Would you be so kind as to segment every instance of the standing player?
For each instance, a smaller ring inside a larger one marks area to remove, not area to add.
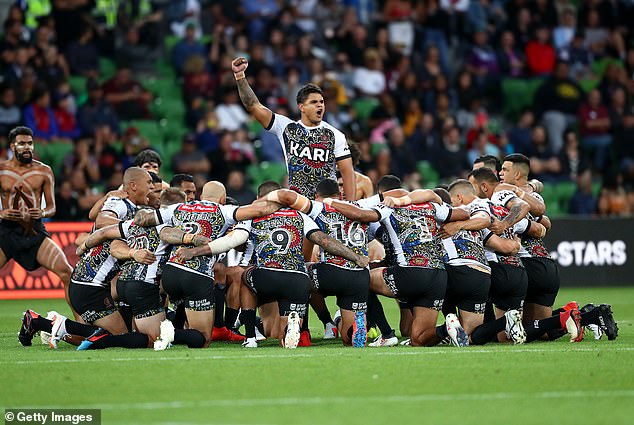
[[[72,269],[61,249],[50,237],[41,219],[52,217],[56,210],[54,191],[55,178],[50,167],[33,159],[34,151],[33,133],[28,127],[15,127],[9,134],[9,146],[13,154],[13,158],[0,163],[0,204],[3,208],[0,212],[0,269],[12,258],[27,271],[32,271],[41,266],[56,274],[64,284],[65,297],[68,304],[68,287]],[[46,208],[42,207],[42,197],[44,197]]]
[[[197,190],[193,176],[186,174],[177,174],[170,180],[170,187],[179,189],[185,193],[186,197],[186,202],[193,202],[196,198]]]
[[[276,114],[261,104],[246,79],[245,73],[249,62],[242,56],[232,61],[232,68],[241,100],[247,111],[255,117],[265,129],[276,135],[285,154],[289,176],[289,187],[310,199],[314,199],[317,183],[326,178],[336,179],[336,167],[340,171],[343,179],[345,198],[354,201],[356,192],[355,174],[349,148],[344,135],[334,127],[322,120],[325,112],[325,104],[321,89],[313,84],[307,84],[299,90],[296,100],[301,114],[300,120],[295,122],[282,115]]]

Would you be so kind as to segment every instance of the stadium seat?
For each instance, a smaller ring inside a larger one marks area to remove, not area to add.
[[[272,180],[282,184],[284,178],[287,174],[286,164],[282,163],[268,162],[264,161],[259,164],[253,164],[247,167],[246,173],[251,182],[253,190],[257,190],[258,186],[265,181]]]
[[[426,161],[421,161],[417,163],[417,167],[418,171],[421,176],[421,180],[424,187],[428,188],[432,188],[436,186],[439,180],[439,174],[431,164],[430,162]]]
[[[64,141],[57,141],[53,140],[46,145],[45,151],[40,153],[42,160],[50,166],[56,176],[62,175],[63,170],[63,163],[66,156],[73,151],[74,147],[73,143],[71,143]],[[36,149],[40,150],[45,145],[41,145]]]
[[[560,208],[563,212],[567,212],[569,209],[569,205],[570,201],[576,190],[577,186],[575,182],[569,181],[567,182],[560,182],[555,185],[555,191]]]
[[[523,109],[533,104],[533,98],[535,93],[544,80],[538,78],[532,79],[520,79],[508,78],[503,80],[502,81],[502,90],[505,101],[504,114],[507,118],[513,119],[517,119]]]
[[[554,185],[551,183],[544,183],[544,188],[540,194],[543,198],[547,208],[546,214],[550,216],[551,214],[551,209],[559,211],[557,194]]]
[[[117,66],[115,62],[111,59],[104,57],[100,57],[99,62],[100,80],[103,81],[107,80],[114,76],[117,70]]]
[[[365,127],[367,121],[375,107],[379,105],[378,99],[371,97],[365,98],[359,98],[353,102],[352,106],[356,113],[357,120]]]
[[[157,124],[154,120],[132,120],[123,125],[126,128],[130,127],[134,127],[138,129],[140,134],[147,139],[152,147],[159,149],[163,146],[163,131]]]
[[[68,80],[69,85],[73,93],[78,97],[85,93],[86,93],[86,84],[87,78],[82,76],[70,76]]]

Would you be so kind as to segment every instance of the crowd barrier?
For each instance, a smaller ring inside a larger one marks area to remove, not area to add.
[[[629,250],[634,247],[634,219],[561,218],[553,220],[553,226],[544,243],[553,256],[558,261],[562,286],[622,286],[634,284],[634,262],[631,258]],[[52,273],[41,268],[29,273],[11,260],[0,271],[0,299],[53,298],[63,298],[63,286],[59,279]],[[47,223],[46,227],[54,241],[61,246],[71,265],[75,265],[77,261],[74,241],[80,233],[90,231],[92,224],[85,222],[80,223]]]

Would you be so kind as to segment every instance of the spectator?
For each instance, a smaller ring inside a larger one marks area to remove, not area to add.
[[[119,68],[114,76],[103,84],[103,91],[106,101],[111,104],[119,119],[125,120],[146,119],[150,119],[149,104],[153,97],[151,93],[145,90],[141,84],[136,80],[132,79],[130,69],[126,68]]]
[[[139,31],[136,27],[132,27],[127,30],[124,39],[119,42],[116,51],[116,62],[118,67],[128,68],[136,74],[153,74],[156,60],[159,59],[160,50],[150,48],[146,45],[140,43],[140,36]]]
[[[80,139],[75,143],[74,150],[65,157],[63,162],[65,179],[70,179],[77,171],[81,171],[87,183],[91,186],[93,186],[100,181],[99,165],[97,159],[90,152],[91,139]]]
[[[489,85],[490,81],[496,79],[499,72],[499,68],[495,51],[488,42],[488,36],[486,32],[482,30],[477,30],[473,36],[473,46],[468,55],[467,62],[467,68],[473,75],[477,86],[482,88]]]
[[[107,126],[112,133],[120,134],[119,124],[118,119],[114,111],[111,107],[105,100],[103,96],[103,90],[97,81],[93,79],[88,79],[86,85],[88,96],[87,101],[79,108],[77,116],[80,129],[83,136],[91,136],[95,134],[96,129],[103,126]]]
[[[218,119],[218,129],[223,130],[236,131],[242,126],[247,124],[250,120],[249,116],[245,111],[243,107],[239,102],[238,93],[234,87],[229,87],[221,87],[222,97],[223,101],[216,107],[215,112]]]
[[[36,70],[39,80],[45,82],[49,88],[51,90],[55,89],[59,84],[67,80],[67,79],[70,74],[68,66],[63,56],[58,53],[57,47],[53,46],[49,46],[44,52],[44,55],[40,65]]]
[[[561,171],[561,165],[558,158],[548,143],[544,127],[538,125],[533,128],[532,137],[532,144],[527,154],[530,159],[530,164],[531,172],[535,178],[545,181],[551,181],[556,180]]]
[[[573,130],[569,129],[565,133],[564,137],[565,143],[563,150],[559,154],[559,161],[561,165],[561,174],[563,178],[575,181],[577,177],[589,170],[590,170],[590,165],[584,153],[580,151],[577,135]]]
[[[63,139],[68,139],[70,140],[78,138],[80,134],[80,130],[74,113],[72,112],[71,97],[70,93],[59,94],[56,100],[56,106],[54,112],[55,116],[55,120],[57,124],[59,137]]]
[[[563,134],[566,128],[576,125],[578,121],[578,113],[582,101],[583,91],[576,81],[569,77],[569,68],[567,63],[563,61],[559,61],[556,66],[555,73],[545,81],[537,90],[533,102],[538,116],[541,116],[548,135],[548,139],[553,150],[558,151],[563,147]]]
[[[84,215],[82,217],[77,197],[77,195],[73,190],[70,180],[64,180],[58,187],[55,196],[55,201],[56,205],[64,207],[56,211],[55,218],[56,221],[65,222],[86,221],[88,216]]]
[[[8,136],[9,131],[19,124],[21,121],[21,112],[17,102],[15,90],[11,85],[3,85],[0,89],[0,138],[4,138]]]
[[[191,23],[186,25],[185,37],[174,46],[171,53],[172,57],[172,62],[174,66],[179,74],[183,74],[183,68],[188,58],[195,55],[205,57],[206,53],[204,45],[197,40],[196,33],[196,25]]]
[[[71,183],[71,188],[75,195],[79,209],[78,213],[80,217],[87,217],[90,210],[104,195],[101,191],[96,188],[91,188],[87,182],[84,171],[81,169],[72,170],[71,176],[67,180]]]
[[[510,141],[513,145],[518,153],[526,154],[529,150],[531,145],[532,129],[535,123],[535,116],[533,112],[530,108],[526,108],[521,115],[516,126],[511,131],[509,135]]]
[[[215,86],[215,83],[207,69],[204,57],[199,55],[193,55],[188,58],[183,67],[184,79],[183,91],[184,93],[185,99],[192,99],[199,96],[208,99],[213,98]]]
[[[621,174],[608,176],[604,181],[598,200],[598,211],[601,216],[616,217],[629,217],[632,211],[628,199],[627,193],[623,184],[623,179]]]
[[[4,56],[11,59],[7,64],[4,71],[4,82],[13,85],[17,84],[24,76],[29,65],[30,59],[29,51],[27,47],[23,45],[21,45]]]
[[[537,76],[544,76],[552,73],[555,67],[556,61],[556,55],[555,50],[549,42],[550,34],[548,27],[544,26],[538,26],[535,30],[535,38],[527,43],[526,48],[526,57],[527,69],[530,75]]]
[[[182,141],[181,150],[172,157],[172,170],[176,173],[196,175],[207,175],[210,170],[210,164],[208,160],[201,151],[197,150],[195,135],[187,134]]]
[[[619,168],[624,174],[625,181],[630,184],[634,183],[634,109],[631,103],[627,103],[625,89],[619,88],[614,91],[611,98],[610,119],[613,141],[613,150],[615,158],[617,158]]]
[[[576,177],[577,185],[577,189],[570,200],[568,213],[576,215],[594,215],[597,211],[597,201],[593,194],[592,187],[592,174],[589,169],[587,170]]]
[[[556,50],[559,51],[566,48],[571,44],[576,32],[576,18],[574,8],[570,7],[566,7],[563,11],[560,18],[560,24],[553,30],[553,43]]]
[[[579,112],[580,130],[582,138],[582,145],[584,149],[593,152],[594,162],[594,166],[599,170],[604,170],[606,163],[609,148],[612,142],[612,137],[610,131],[611,124],[607,108],[601,104],[601,95],[598,89],[594,89],[589,92],[587,102],[581,105]]]
[[[591,54],[583,45],[583,34],[579,29],[575,34],[570,45],[562,49],[559,53],[561,59],[568,62],[570,66],[570,74],[573,79],[579,80],[592,77],[591,65],[593,58]]]
[[[263,39],[265,32],[276,16],[280,12],[280,7],[277,1],[273,0],[243,0],[241,3],[245,15],[248,19],[249,38],[252,40],[258,40]]]
[[[97,47],[94,41],[94,34],[93,29],[89,27],[85,27],[82,31],[80,37],[75,41],[70,42],[65,52],[71,72],[76,75],[93,76],[97,74],[99,69],[99,59]]]
[[[24,109],[24,124],[33,130],[34,138],[48,141],[59,136],[58,129],[54,113],[50,106],[50,94],[44,85],[40,85],[36,89],[33,95],[33,102]]]
[[[382,71],[383,65],[377,50],[372,48],[365,50],[364,56],[365,66],[359,67],[355,72],[353,78],[353,83],[354,87],[362,97],[366,96],[370,97],[377,96],[384,92],[386,85],[386,81],[385,76]]]
[[[517,17],[514,19],[510,18],[507,29],[514,31],[515,38],[518,48],[524,50],[530,41],[532,32],[532,20],[530,12],[527,8],[521,7],[516,14],[512,15]],[[512,5],[512,2],[508,2],[506,6]]]
[[[496,157],[500,157],[500,149],[489,141],[489,135],[485,129],[481,128],[478,132],[473,144],[472,148],[468,152],[468,160],[470,163],[474,163],[476,159],[482,156],[487,155],[491,155]]]
[[[397,126],[388,131],[388,145],[390,153],[391,166],[390,167],[390,172],[400,176],[407,176],[412,173],[416,172],[416,157],[412,142],[411,140],[407,140],[401,126]]]
[[[497,62],[499,65],[500,72],[505,76],[516,78],[520,77],[523,74],[525,65],[523,52],[515,48],[515,39],[512,31],[507,30],[502,33],[500,40],[500,47],[497,52]]]
[[[460,131],[457,126],[452,126],[444,130],[442,143],[438,148],[432,158],[432,164],[438,172],[441,179],[446,181],[461,177],[464,178],[471,167],[467,156],[467,152],[461,144],[461,139]]]
[[[228,173],[226,180],[227,190],[227,195],[237,200],[240,205],[248,205],[256,199],[256,195],[249,187],[245,185],[245,174],[240,170],[233,170]]]

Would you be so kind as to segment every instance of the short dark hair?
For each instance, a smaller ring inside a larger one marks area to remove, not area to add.
[[[400,178],[396,176],[392,175],[385,175],[378,181],[377,185],[377,189],[379,193],[395,189],[401,188],[402,184]]]
[[[134,165],[140,167],[144,164],[153,162],[158,163],[159,167],[163,164],[160,155],[156,151],[149,149],[145,149],[137,154],[134,160]]]
[[[453,182],[449,185],[448,190],[449,193],[453,193],[455,191],[459,191],[465,188],[466,188],[466,190],[475,194],[473,187],[469,181],[465,179],[458,179]]]
[[[8,138],[10,143],[14,143],[18,135],[24,135],[33,137],[33,132],[29,127],[23,126],[19,126],[14,128],[9,132]]]
[[[338,182],[332,179],[324,179],[319,182],[316,188],[316,192],[319,196],[324,197],[339,196],[339,187]]]
[[[449,192],[445,189],[440,187],[437,187],[432,190],[442,199],[444,203],[451,205],[451,196]]]
[[[483,163],[484,166],[488,168],[496,170],[498,173],[501,169],[501,164],[499,160],[496,156],[490,154],[486,154],[479,157],[475,159],[473,164],[479,163]]]
[[[528,176],[530,169],[530,159],[524,155],[519,153],[516,153],[508,155],[504,158],[504,161],[508,161],[514,165],[519,165],[525,176]]]
[[[228,196],[226,196],[225,201],[225,205],[233,205],[238,206],[239,204],[239,203],[235,198]]]
[[[161,191],[160,200],[161,205],[165,206],[180,203],[186,202],[186,195],[184,192],[177,188],[170,187]],[[155,173],[150,172],[150,176]]]
[[[269,193],[276,190],[281,189],[281,185],[277,182],[272,180],[267,180],[258,186],[257,195],[260,198],[265,196]]]
[[[169,183],[170,187],[175,187],[177,188],[181,186],[182,182],[189,182],[194,183],[194,179],[192,175],[188,174],[175,174]]]
[[[151,171],[148,171],[152,179],[152,183],[156,184],[161,183],[162,183],[162,179],[155,173]]]
[[[485,167],[483,167],[478,169],[474,170],[469,173],[469,177],[473,177],[477,182],[485,181],[491,183],[496,183],[500,181],[494,171]]]
[[[303,86],[298,92],[296,98],[297,104],[305,103],[310,94],[315,93],[319,94],[323,96],[323,92],[321,88],[313,83],[310,83]]]

